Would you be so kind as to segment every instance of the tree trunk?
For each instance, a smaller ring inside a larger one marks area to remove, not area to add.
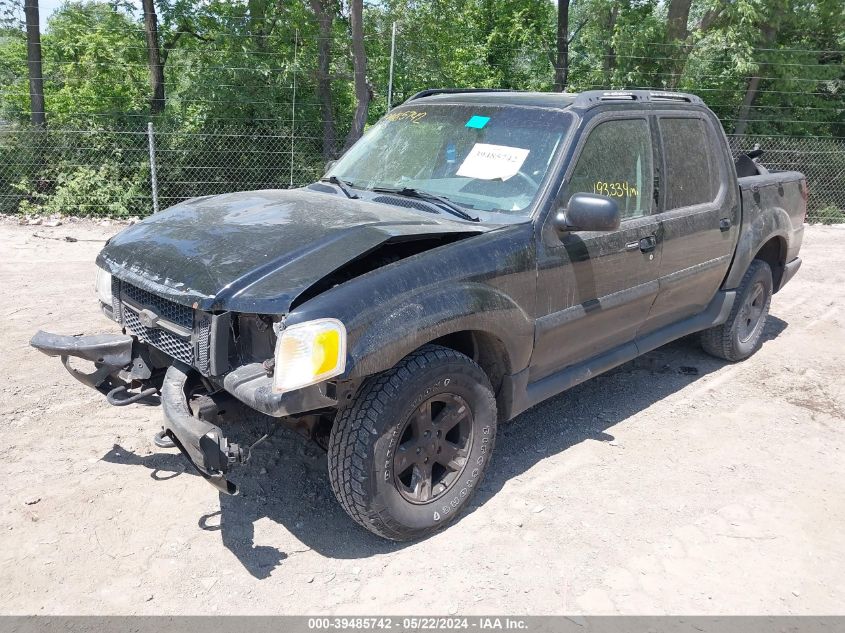
[[[686,59],[688,51],[686,44],[690,34],[688,28],[689,16],[692,0],[670,0],[668,11],[666,29],[666,40],[669,45],[664,51],[664,57],[669,57],[664,66],[666,73],[662,81],[663,86],[669,90],[675,90],[679,84],[681,75],[686,64]],[[655,80],[660,81],[659,76]]]
[[[763,70],[766,64],[761,64],[758,69],[757,74],[749,78],[746,90],[734,128],[733,135],[744,135],[748,126],[751,110],[759,94],[759,90],[761,82],[761,76],[765,74]],[[762,47],[769,47],[775,40],[777,29],[773,24],[769,23],[761,28],[762,36]]]
[[[42,127],[46,126],[45,100],[44,101],[42,62],[38,0],[25,0],[24,7],[26,24],[27,44],[27,52],[30,98],[31,122],[36,126]]]
[[[157,18],[154,0],[143,0],[145,33],[148,57],[148,64],[152,94],[150,102],[151,114],[156,115],[162,113],[165,107],[165,90],[164,69],[161,57],[157,24]]]
[[[268,29],[267,16],[268,4],[266,0],[248,0],[249,26],[249,31],[255,50],[262,53],[267,51],[267,41],[269,34]]]
[[[346,150],[359,139],[363,133],[367,118],[369,102],[371,97],[371,90],[366,78],[367,64],[366,53],[364,43],[363,18],[363,0],[350,0],[350,16],[352,36],[352,48],[356,107],[351,127],[345,143]]]
[[[619,9],[618,5],[614,4],[610,11],[606,25],[607,39],[607,43],[605,49],[605,53],[602,60],[603,73],[605,78],[605,83],[607,87],[612,87],[612,79],[613,73],[616,67],[616,52],[613,46],[613,37]]]
[[[569,50],[569,10],[570,0],[558,0],[557,21],[557,36],[554,91],[559,92],[563,92],[567,85],[568,80]]]
[[[666,30],[668,43],[674,43],[680,41],[685,41],[688,35],[688,26],[689,16],[692,0],[671,0],[669,4],[667,19],[667,26]]]
[[[688,27],[689,17],[692,0],[671,0],[668,11],[666,30],[666,40],[668,44],[675,45],[666,48],[664,56],[669,58],[664,67],[667,72],[663,84],[669,90],[677,89],[694,45],[692,34]],[[727,0],[720,0],[704,14],[694,29],[697,33],[702,34],[711,29],[727,4]]]
[[[752,76],[749,80],[744,98],[734,127],[733,134],[741,136],[745,134],[747,128],[750,111],[753,106],[759,92],[759,88],[761,81],[760,76]]]
[[[330,69],[331,69],[333,16],[330,6],[324,6],[323,0],[310,0],[310,5],[318,21],[319,36],[318,47],[317,82],[316,89],[318,101],[320,105],[323,124],[323,158],[328,161],[335,157],[336,147],[336,132],[335,128]]]

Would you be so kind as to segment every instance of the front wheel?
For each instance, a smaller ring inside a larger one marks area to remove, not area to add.
[[[487,469],[495,441],[497,416],[495,398],[489,381],[483,370],[468,357],[445,347],[428,345],[406,357],[393,368],[365,382],[351,405],[339,414],[332,429],[328,452],[329,477],[335,495],[350,517],[369,530],[390,540],[408,540],[418,538],[442,528],[464,509]]]

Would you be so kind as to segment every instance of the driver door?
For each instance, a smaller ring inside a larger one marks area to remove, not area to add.
[[[575,231],[559,236],[551,221],[552,213],[545,219],[538,245],[538,286],[535,346],[530,369],[529,382],[536,381],[633,340],[638,329],[645,321],[658,291],[658,274],[661,246],[659,226],[653,211],[654,156],[651,129],[647,115],[605,116],[590,121],[565,178],[558,200],[564,203],[576,192],[598,193],[615,199],[622,213],[621,227],[613,232]]]

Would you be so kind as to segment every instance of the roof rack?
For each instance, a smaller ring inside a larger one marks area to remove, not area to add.
[[[701,103],[701,99],[697,96],[684,93],[666,92],[649,92],[649,99],[652,101],[675,101],[691,103]]]
[[[578,93],[573,107],[588,107],[597,105],[602,102],[629,102],[633,101],[654,102],[675,102],[702,105],[703,101],[697,96],[686,93],[645,90],[618,90],[606,91],[592,90]]]
[[[554,93],[576,97],[571,106],[578,108],[587,108],[610,102],[686,103],[703,106],[703,102],[698,96],[687,93],[642,89],[633,89],[631,90],[591,90],[578,93]],[[524,91],[509,89],[483,88],[435,88],[421,91],[408,98],[405,103],[435,95],[444,94],[500,93],[520,93]]]
[[[484,88],[463,88],[465,89],[455,88],[450,89],[444,88],[435,88],[420,91],[407,99],[405,103],[422,98],[439,94],[456,94],[471,93],[494,92],[522,92],[518,90],[508,89]]]

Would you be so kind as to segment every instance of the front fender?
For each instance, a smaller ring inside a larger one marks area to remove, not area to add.
[[[474,283],[463,283],[440,288],[434,293],[429,291],[382,306],[370,313],[360,315],[349,323],[348,360],[347,374],[349,378],[358,378],[374,374],[392,367],[405,356],[423,345],[446,335],[462,331],[480,331],[494,336],[505,344],[512,372],[525,368],[530,358],[534,334],[533,322],[513,300],[495,288]]]
[[[536,263],[530,224],[492,232],[409,257],[334,287],[296,307],[286,318],[287,324],[328,317],[339,319],[347,328],[347,370],[341,378],[358,379],[389,369],[405,356],[423,345],[446,335],[463,331],[483,332],[501,340],[508,357],[509,371],[516,372],[527,367],[533,346],[534,334],[533,308],[536,290]]]

